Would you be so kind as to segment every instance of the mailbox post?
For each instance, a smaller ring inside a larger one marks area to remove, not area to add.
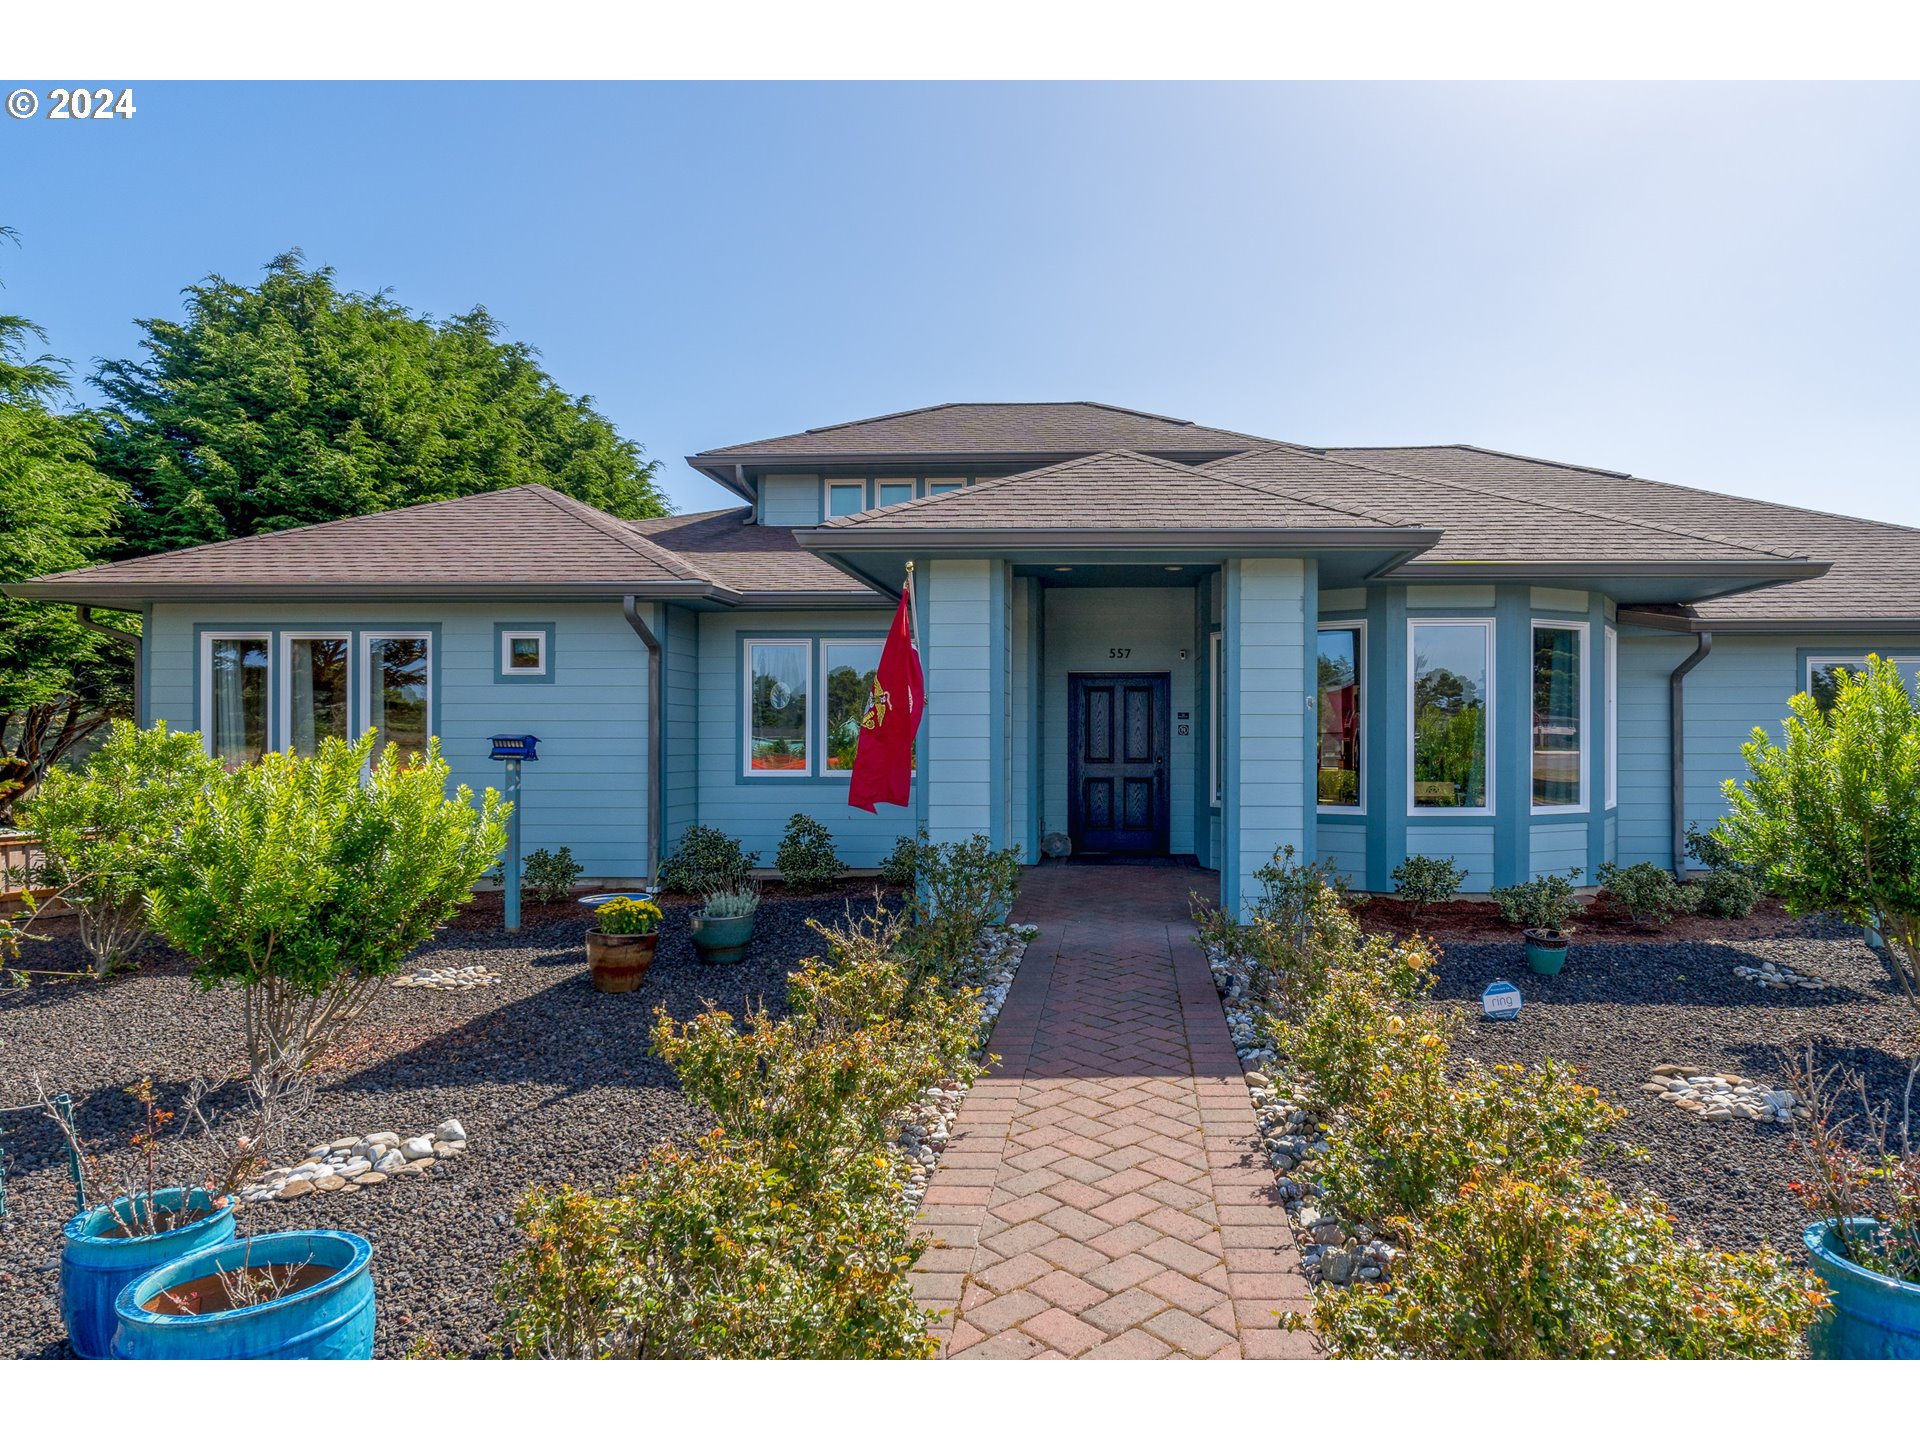
[[[537,760],[538,737],[530,735],[496,735],[491,737],[491,758],[505,761],[505,797],[511,807],[509,815],[507,849],[503,864],[504,921],[506,932],[518,932],[520,927],[521,873],[521,762]]]

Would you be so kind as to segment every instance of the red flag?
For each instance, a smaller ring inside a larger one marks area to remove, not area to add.
[[[925,709],[924,676],[913,637],[911,601],[912,577],[909,573],[870,688],[869,704],[861,719],[848,795],[848,804],[874,813],[877,801],[905,807],[909,803],[915,740]]]

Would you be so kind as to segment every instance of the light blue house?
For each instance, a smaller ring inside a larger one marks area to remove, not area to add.
[[[1318,450],[1094,403],[946,405],[702,452],[690,462],[741,498],[731,510],[627,523],[540,487],[526,487],[44,577],[9,593],[143,614],[141,717],[196,729],[231,760],[372,726],[406,746],[438,734],[460,780],[497,783],[485,738],[499,731],[541,737],[523,796],[526,845],[569,845],[595,878],[640,879],[695,821],[723,828],[769,859],[790,814],[826,820],[849,864],[869,867],[916,827],[942,840],[983,832],[1036,862],[1049,835],[1081,854],[1193,856],[1238,904],[1277,845],[1333,861],[1361,889],[1383,890],[1410,853],[1457,857],[1473,890],[1609,860],[1677,865],[1684,823],[1712,821],[1750,728],[1777,722],[1790,696],[1877,651],[1920,669],[1920,532],[1461,446]],[[930,697],[911,809],[870,816],[845,804],[851,730],[910,559]]]

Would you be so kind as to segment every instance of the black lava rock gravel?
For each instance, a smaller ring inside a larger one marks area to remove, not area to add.
[[[419,1342],[448,1354],[493,1354],[501,1316],[493,1292],[516,1235],[510,1216],[518,1197],[533,1185],[601,1185],[628,1171],[652,1143],[703,1129],[706,1120],[647,1049],[655,1009],[689,1018],[709,999],[736,1014],[753,1002],[781,1011],[786,973],[821,946],[805,920],[833,921],[871,906],[871,895],[851,890],[815,900],[776,899],[763,904],[748,960],[728,968],[696,961],[683,905],[668,908],[656,959],[638,993],[602,996],[592,988],[583,950],[587,913],[575,904],[528,908],[517,936],[499,929],[497,901],[479,900],[407,968],[482,964],[505,977],[497,986],[465,990],[387,989],[349,1037],[348,1063],[327,1073],[314,1109],[300,1127],[306,1145],[382,1129],[417,1134],[452,1116],[465,1125],[470,1148],[423,1175],[248,1207],[240,1216],[240,1233],[334,1227],[366,1235],[375,1246],[379,1355],[404,1355]],[[38,982],[29,989],[0,991],[0,1107],[30,1101],[34,1074],[74,1097],[80,1129],[90,1139],[125,1140],[137,1116],[123,1089],[148,1073],[167,1097],[200,1072],[240,1062],[239,998],[194,987],[184,960],[155,945],[137,972],[103,982]],[[50,1124],[36,1114],[3,1115],[8,1214],[0,1223],[0,1355],[54,1357],[68,1354],[57,1301],[61,1230],[74,1208],[65,1152]],[[51,923],[52,943],[32,946],[23,964],[53,969],[82,967],[68,921]]]

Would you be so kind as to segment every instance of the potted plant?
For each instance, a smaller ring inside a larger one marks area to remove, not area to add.
[[[658,941],[657,929],[663,913],[654,901],[617,897],[597,907],[594,928],[587,931],[586,944],[593,984],[600,993],[627,993],[638,989],[653,959]]]
[[[1795,1149],[1806,1178],[1791,1186],[1815,1220],[1802,1232],[1812,1265],[1829,1292],[1831,1306],[1810,1331],[1809,1347],[1816,1359],[1920,1359],[1920,1155],[1913,1151],[1909,1123],[1903,1121],[1897,1155],[1889,1144],[1888,1105],[1873,1106],[1860,1075],[1835,1069],[1815,1071],[1811,1047],[1790,1071],[1789,1083],[1797,1095]],[[1858,1144],[1848,1135],[1857,1129]]]
[[[112,1356],[123,1359],[372,1359],[376,1324],[376,1304],[370,1269],[372,1245],[362,1237],[335,1230],[277,1232],[235,1241],[169,1262],[128,1283],[117,1295]]]
[[[753,928],[759,900],[757,889],[749,884],[712,891],[707,895],[702,910],[691,920],[691,933],[699,960],[711,964],[732,964],[744,959]]]
[[[1548,874],[1515,886],[1496,889],[1491,893],[1505,922],[1523,926],[1529,967],[1537,974],[1548,976],[1560,973],[1573,929],[1567,922],[1582,909],[1571,882],[1582,873],[1576,866],[1563,875]]]

